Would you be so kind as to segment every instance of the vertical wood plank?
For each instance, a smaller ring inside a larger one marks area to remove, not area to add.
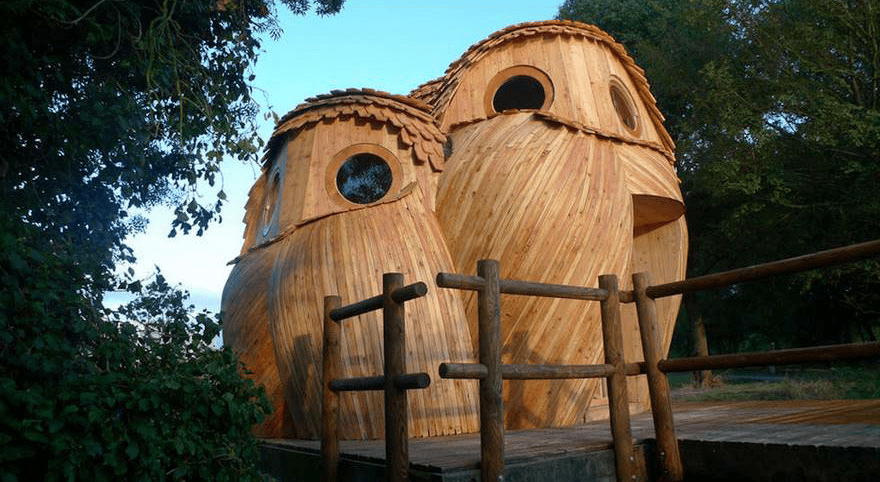
[[[486,482],[501,482],[504,478],[504,414],[502,394],[500,298],[500,275],[499,265],[496,260],[479,260],[477,269],[478,275],[484,279],[484,287],[478,294],[479,362],[487,367],[487,376],[480,381],[479,395],[480,399],[481,474],[481,481]]]
[[[601,275],[599,279],[599,288],[607,290],[608,296],[601,304],[601,313],[605,363],[614,366],[614,373],[607,378],[610,420],[615,456],[617,482],[631,482],[636,480],[632,435],[631,430],[624,355],[623,334],[621,322],[618,282],[617,275]]]
[[[648,383],[661,473],[660,480],[671,482],[683,481],[683,469],[675,433],[669,391],[668,378],[657,368],[660,357],[660,338],[655,303],[653,299],[647,296],[646,290],[650,283],[650,277],[647,272],[633,274],[633,292],[637,308],[641,338],[647,370]]]
[[[339,394],[330,389],[330,381],[339,377],[339,363],[341,358],[339,345],[340,325],[330,318],[330,312],[341,306],[341,300],[339,296],[326,296],[324,300],[324,329],[322,359],[322,390],[323,394],[322,403],[321,466],[321,482],[336,482],[338,472],[339,450],[339,427],[338,423],[339,407]]]
[[[396,377],[405,373],[405,316],[403,303],[398,303],[392,299],[391,294],[397,289],[403,287],[404,276],[400,273],[385,273],[383,277],[383,317],[385,397],[385,433],[387,472],[387,479],[391,482],[404,482],[408,480],[408,470],[409,466],[407,437],[408,433],[407,400],[407,391],[395,386],[394,381]]]

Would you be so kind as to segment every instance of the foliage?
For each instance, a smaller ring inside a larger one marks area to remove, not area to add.
[[[184,293],[169,287],[161,275],[140,291],[142,296],[117,311],[97,309],[66,284],[75,275],[78,266],[52,254],[28,249],[6,229],[0,238],[0,270],[5,288],[2,293],[0,320],[3,360],[0,366],[0,464],[6,480],[117,480],[148,480],[179,479],[237,480],[258,479],[254,464],[257,454],[256,441],[250,437],[250,428],[270,409],[261,389],[240,377],[238,360],[228,348],[216,349],[210,346],[220,329],[218,320],[203,312],[193,316]]]
[[[239,376],[240,366],[231,351],[210,346],[219,331],[219,320],[207,313],[193,314],[185,293],[169,286],[159,274],[148,286],[114,274],[118,265],[134,261],[124,237],[142,228],[145,220],[131,213],[163,203],[174,205],[177,215],[170,234],[202,231],[219,216],[224,198],[218,165],[222,159],[252,160],[261,146],[255,132],[256,105],[251,97],[250,70],[259,53],[261,35],[280,35],[272,0],[11,0],[0,2],[0,122],[0,286],[0,466],[5,479],[161,480],[167,478],[237,480],[257,477],[253,464],[256,449],[248,430],[268,410],[260,390]],[[339,11],[341,0],[282,0],[278,3],[303,14],[314,2],[320,15]],[[125,289],[140,296],[131,304],[114,311],[103,305],[104,291]],[[215,189],[216,199],[201,199],[196,188],[207,184]]]
[[[567,0],[560,9],[560,16],[597,24],[622,41],[646,71],[677,147],[691,237],[690,276],[705,274],[864,241],[880,237],[880,202],[874,187],[880,178],[880,32],[880,7],[870,0],[696,0],[687,2],[584,0]],[[758,331],[779,347],[877,339],[880,334],[880,263],[870,261],[758,283],[742,284],[720,292],[699,294],[698,301],[714,351],[734,351]]]
[[[672,393],[673,398],[680,401],[770,400],[782,400],[863,399],[880,398],[880,365],[876,361],[862,363],[836,363],[829,366],[809,366],[777,367],[777,374],[752,370],[731,370],[725,371],[714,377],[715,383],[708,387],[701,387],[685,383],[675,388]],[[685,374],[680,374],[684,378],[689,376]]]
[[[865,362],[857,364],[842,364],[831,368],[835,390],[843,395],[838,398],[859,399],[865,399],[880,398],[880,363],[876,362]]]

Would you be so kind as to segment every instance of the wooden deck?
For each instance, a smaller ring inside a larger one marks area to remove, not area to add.
[[[880,480],[880,400],[841,401],[767,401],[674,403],[676,429],[688,480],[706,479],[706,469],[716,472],[711,478],[715,480],[795,480]],[[507,431],[505,435],[505,464],[508,470],[507,480],[533,480],[535,471],[550,474],[551,468],[568,460],[575,460],[581,475],[569,480],[582,480],[584,464],[593,464],[590,480],[613,480],[613,455],[608,421],[598,421],[574,427]],[[479,434],[423,439],[411,439],[409,448],[413,478],[417,480],[479,480]],[[380,441],[343,441],[341,447],[344,461],[353,465],[371,466],[378,475],[384,462],[384,443]],[[654,433],[650,413],[642,413],[632,417],[632,430],[639,458],[650,464]],[[267,440],[267,448],[316,457],[320,446],[318,441],[286,440]],[[771,465],[773,470],[781,470],[790,475],[772,478],[769,467],[760,470],[768,476],[763,479],[736,470],[762,463]],[[299,475],[284,480],[316,480],[297,469]],[[518,477],[516,471],[531,467],[530,475]],[[651,467],[642,467],[642,473],[650,477]],[[819,469],[831,472],[823,477],[815,474]],[[841,468],[832,464],[834,460],[847,465]],[[560,473],[556,473],[545,480],[559,479]],[[368,476],[351,480],[375,480]]]
[[[732,402],[681,403],[674,405],[677,437],[682,440],[719,441],[801,445],[880,448],[880,400],[820,400],[816,401],[754,401]],[[641,431],[646,420],[650,425],[650,416],[639,415],[634,423],[634,433],[638,422]]]

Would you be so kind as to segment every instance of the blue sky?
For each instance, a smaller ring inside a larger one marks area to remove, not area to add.
[[[254,69],[255,96],[260,102],[264,113],[271,110],[281,116],[310,96],[351,87],[367,87],[403,95],[422,83],[437,77],[470,46],[494,32],[512,24],[554,18],[562,0],[488,0],[453,0],[438,2],[347,0],[342,11],[335,16],[321,17],[315,15],[295,16],[286,11],[278,11],[283,34],[279,40],[265,39],[261,56]],[[171,284],[178,284],[191,293],[191,300],[197,307],[219,312],[221,291],[231,268],[225,264],[239,254],[244,226],[241,222],[247,193],[259,173],[259,165],[225,162],[223,168],[223,189],[229,199],[223,210],[223,222],[211,226],[202,238],[193,235],[168,238],[172,217],[169,209],[156,209],[151,214],[147,231],[128,240],[138,258],[135,270],[138,277],[148,277],[157,265]],[[272,120],[264,120],[260,114],[259,134],[266,140],[274,127]],[[214,195],[206,193],[206,201]]]

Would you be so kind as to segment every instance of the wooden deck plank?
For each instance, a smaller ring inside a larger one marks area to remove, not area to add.
[[[860,447],[880,450],[880,400],[826,401],[759,401],[680,403],[673,405],[677,436],[680,441],[725,442],[833,447]],[[608,421],[604,420],[571,427],[506,431],[505,437],[505,463],[510,464],[530,460],[601,451],[611,448],[611,435]],[[414,468],[436,473],[443,473],[475,469],[480,461],[479,433],[409,440],[410,462]],[[384,462],[384,441],[342,441],[341,452],[351,458],[379,463]],[[632,431],[635,442],[653,438],[654,434],[650,413],[643,413],[632,416]],[[272,439],[268,443],[319,451],[319,441]]]

